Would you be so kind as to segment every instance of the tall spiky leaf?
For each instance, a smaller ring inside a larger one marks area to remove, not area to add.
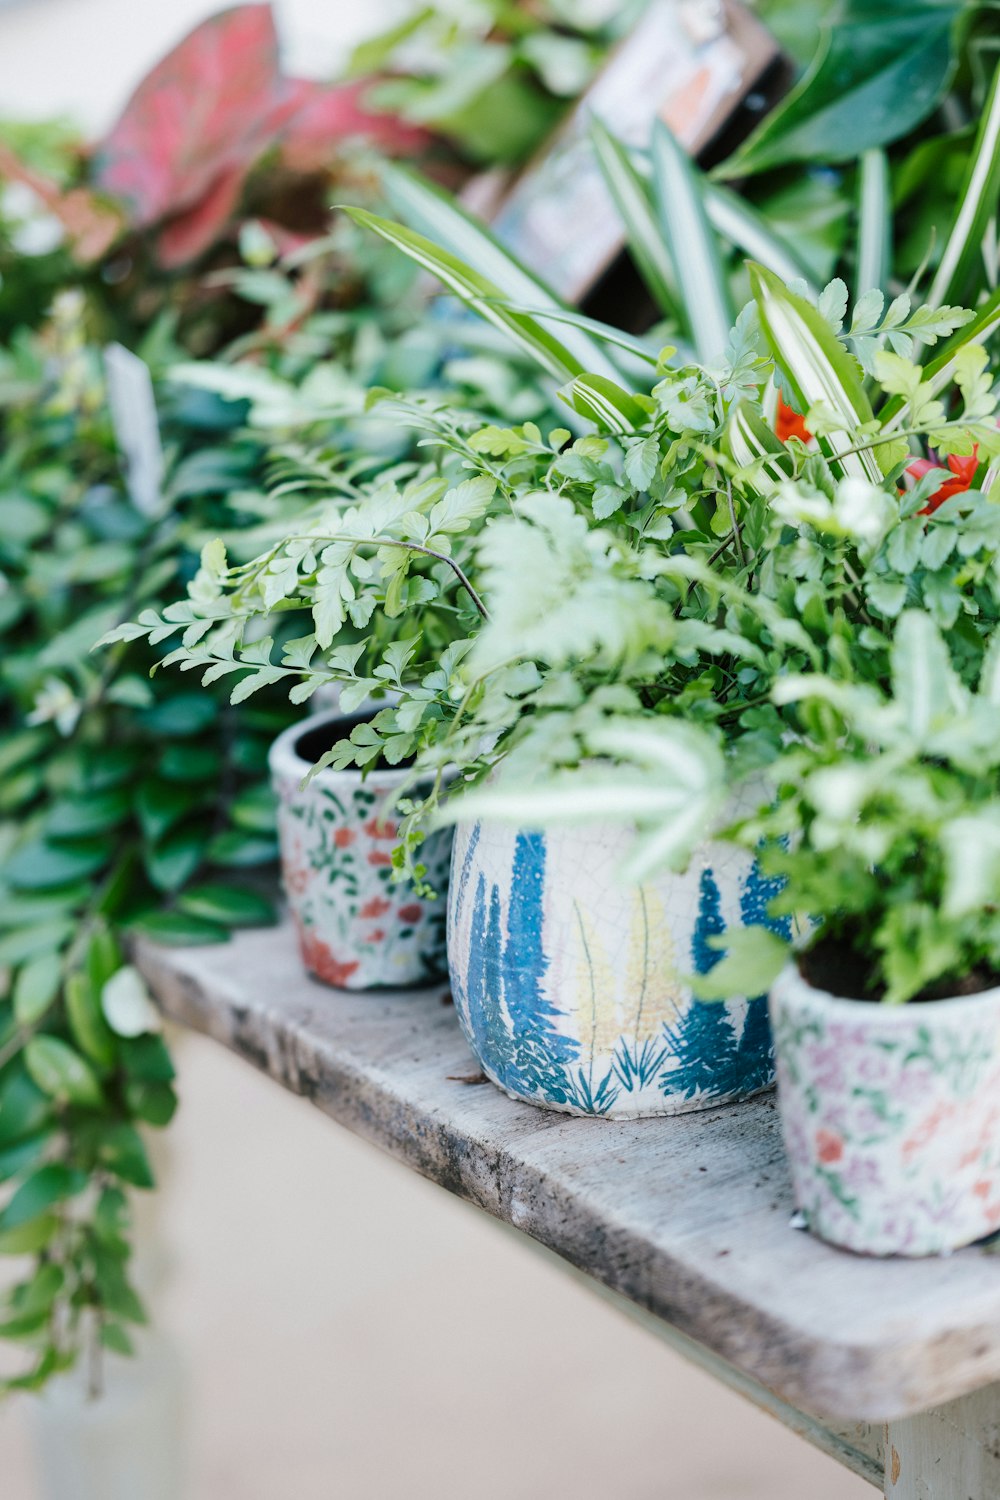
[[[358,208],[350,207],[344,209],[356,223],[375,232],[437,278],[457,296],[481,316],[508,335],[549,374],[563,382],[585,372],[585,367],[569,348],[529,315],[510,311],[501,288],[456,257],[416,232]]]
[[[928,296],[929,303],[935,307],[959,301],[966,295],[983,252],[983,244],[989,224],[997,215],[1000,198],[1000,64],[997,65],[958,201],[959,206]]]
[[[600,119],[594,115],[590,125],[590,137],[601,172],[618,209],[633,258],[647,288],[662,312],[669,316],[677,315],[681,296],[677,273],[665,241],[663,231],[652,201],[649,186],[637,169],[627,148],[615,138]]]
[[[775,361],[789,387],[797,409],[805,413],[817,403],[843,416],[844,427],[825,434],[820,443],[830,458],[855,446],[858,425],[872,421],[873,413],[863,387],[859,367],[834,334],[822,314],[805,299],[790,291],[775,275],[759,264],[749,263],[751,284],[765,334]],[[834,465],[842,476],[854,475],[877,483],[882,479],[882,469],[871,451],[847,454]]]
[[[513,303],[565,312],[567,307],[543,280],[530,272],[482,223],[467,213],[448,195],[416,173],[398,165],[385,163],[381,171],[381,178],[392,207],[411,228],[445,250],[495,286]],[[569,329],[561,341],[581,368],[615,379],[621,373],[605,347],[582,330]]]
[[[576,378],[559,393],[578,413],[590,419],[603,430],[622,434],[634,432],[647,421],[648,413],[628,392],[614,382],[600,376],[584,375]]]
[[[700,360],[711,365],[724,356],[734,318],[727,281],[723,271],[719,245],[706,213],[702,176],[666,126],[659,120],[654,128],[652,147],[654,188],[658,212],[682,296],[683,314]]]
[[[766,219],[743,198],[729,190],[712,185],[705,180],[705,202],[707,214],[712,227],[727,241],[786,281],[801,279],[816,291],[811,270],[786,241],[776,234]]]
[[[856,298],[873,289],[887,289],[891,262],[892,220],[888,158],[882,149],[865,151],[860,160],[858,178],[858,240],[855,291]]]
[[[769,426],[749,404],[740,401],[731,412],[724,439],[725,449],[736,464],[756,476],[750,486],[759,494],[766,495],[791,474],[791,459],[789,451],[774,434]]]

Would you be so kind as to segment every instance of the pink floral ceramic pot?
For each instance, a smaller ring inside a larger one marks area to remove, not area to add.
[[[961,998],[896,1006],[837,998],[810,985],[792,964],[780,976],[769,996],[783,1130],[797,1204],[814,1234],[835,1245],[865,1254],[918,1256],[946,1253],[1000,1230],[1000,988]]]
[[[277,798],[283,881],[306,968],[318,978],[341,989],[413,986],[431,981],[446,972],[445,905],[452,837],[449,829],[432,834],[421,848],[430,886],[440,894],[437,900],[418,898],[409,887],[393,882],[391,853],[398,837],[391,803],[409,773],[404,769],[378,768],[370,771],[321,769],[305,787],[302,781],[322,754],[349,732],[353,722],[327,712],[307,719],[284,732],[273,744],[268,761]],[[409,793],[420,795],[419,785]]]

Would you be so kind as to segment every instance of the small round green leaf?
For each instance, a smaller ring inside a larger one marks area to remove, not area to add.
[[[152,1000],[143,977],[132,965],[124,965],[105,982],[101,995],[101,1003],[104,1016],[111,1030],[121,1037],[130,1038],[160,1030],[162,1023],[160,1014]]]
[[[180,908],[194,916],[235,927],[240,926],[266,925],[275,922],[275,913],[272,903],[256,892],[241,887],[217,883],[204,883],[185,891],[178,902]]]
[[[31,1078],[44,1093],[62,1102],[90,1108],[99,1108],[103,1102],[103,1096],[97,1079],[88,1063],[69,1045],[57,1038],[45,1035],[32,1038],[25,1047],[25,1062]]]
[[[23,1026],[31,1026],[43,1016],[55,999],[60,987],[62,969],[60,956],[56,951],[40,955],[24,964],[19,971],[15,980],[13,996],[14,1011],[17,1021]]]
[[[153,911],[135,919],[130,925],[132,929],[147,938],[160,943],[179,946],[200,945],[226,941],[229,936],[225,928],[181,911]]]

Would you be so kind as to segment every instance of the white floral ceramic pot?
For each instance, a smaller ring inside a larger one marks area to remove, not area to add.
[[[323,769],[303,788],[303,780],[322,753],[349,731],[352,723],[330,713],[312,716],[284,732],[271,747],[269,763],[277,799],[283,882],[298,933],[304,966],[319,979],[342,989],[404,987],[428,982],[445,973],[445,901],[420,899],[410,889],[393,882],[391,853],[397,838],[397,824],[387,809],[408,773],[404,769],[344,770]],[[420,851],[428,870],[428,883],[443,897],[447,884],[452,838],[450,829],[431,834]]]
[[[775,1040],[782,1124],[797,1204],[814,1234],[837,1246],[869,1255],[934,1255],[967,1245],[1000,1229],[1000,988],[961,998],[896,1006],[837,998],[808,984],[796,966],[788,966],[773,988],[770,1003]]]
[[[487,1076],[514,1098],[569,1113],[619,1118],[672,1114],[722,1103],[759,1091],[774,1082],[766,997],[736,997],[724,1003],[698,1003],[679,975],[709,971],[723,956],[708,940],[736,925],[769,922],[767,906],[779,886],[763,878],[753,858],[732,846],[706,842],[684,875],[666,874],[640,887],[623,884],[619,872],[632,835],[614,824],[525,834],[499,824],[477,823],[457,827],[449,902],[449,963],[454,999],[464,1031]]]

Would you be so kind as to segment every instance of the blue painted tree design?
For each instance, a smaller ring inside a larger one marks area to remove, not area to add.
[[[752,1091],[767,1086],[773,1078],[773,1045],[768,1017],[767,995],[748,997],[748,1007],[738,1050],[742,1088]],[[792,934],[790,917],[772,917],[769,912],[770,903],[782,890],[784,882],[780,878],[764,876],[755,860],[741,894],[740,905],[742,920],[747,925],[763,925],[786,939]]]
[[[574,1041],[560,1033],[554,1023],[561,1012],[544,998],[542,983],[549,966],[542,935],[546,849],[544,836],[539,833],[518,833],[515,845],[506,939],[503,950],[504,997],[513,1030],[515,1070],[511,1080],[524,1091],[540,1093],[553,1102],[565,1103],[568,1096],[567,1064],[574,1061],[578,1050]]]
[[[502,1083],[510,1083],[514,1067],[514,1046],[504,1018],[500,1001],[501,991],[500,956],[502,933],[501,907],[498,887],[492,886],[488,902],[485,876],[479,874],[471,924],[467,992],[464,996],[464,1006],[475,1052]]]
[[[773,1045],[768,1014],[767,996],[757,996],[748,1000],[748,1007],[737,1051],[736,1068],[740,1088],[750,1092],[767,1087],[772,1081],[774,1076]]]
[[[663,1073],[661,1088],[665,1094],[680,1093],[689,1098],[701,1092],[719,1096],[732,1092],[737,1080],[737,1039],[724,1004],[693,1000],[675,1026],[664,1029],[677,1062]],[[699,881],[699,907],[691,944],[692,960],[695,973],[708,973],[723,956],[722,950],[711,947],[707,938],[725,932],[726,923],[722,913],[720,891],[711,870],[705,868]]]

